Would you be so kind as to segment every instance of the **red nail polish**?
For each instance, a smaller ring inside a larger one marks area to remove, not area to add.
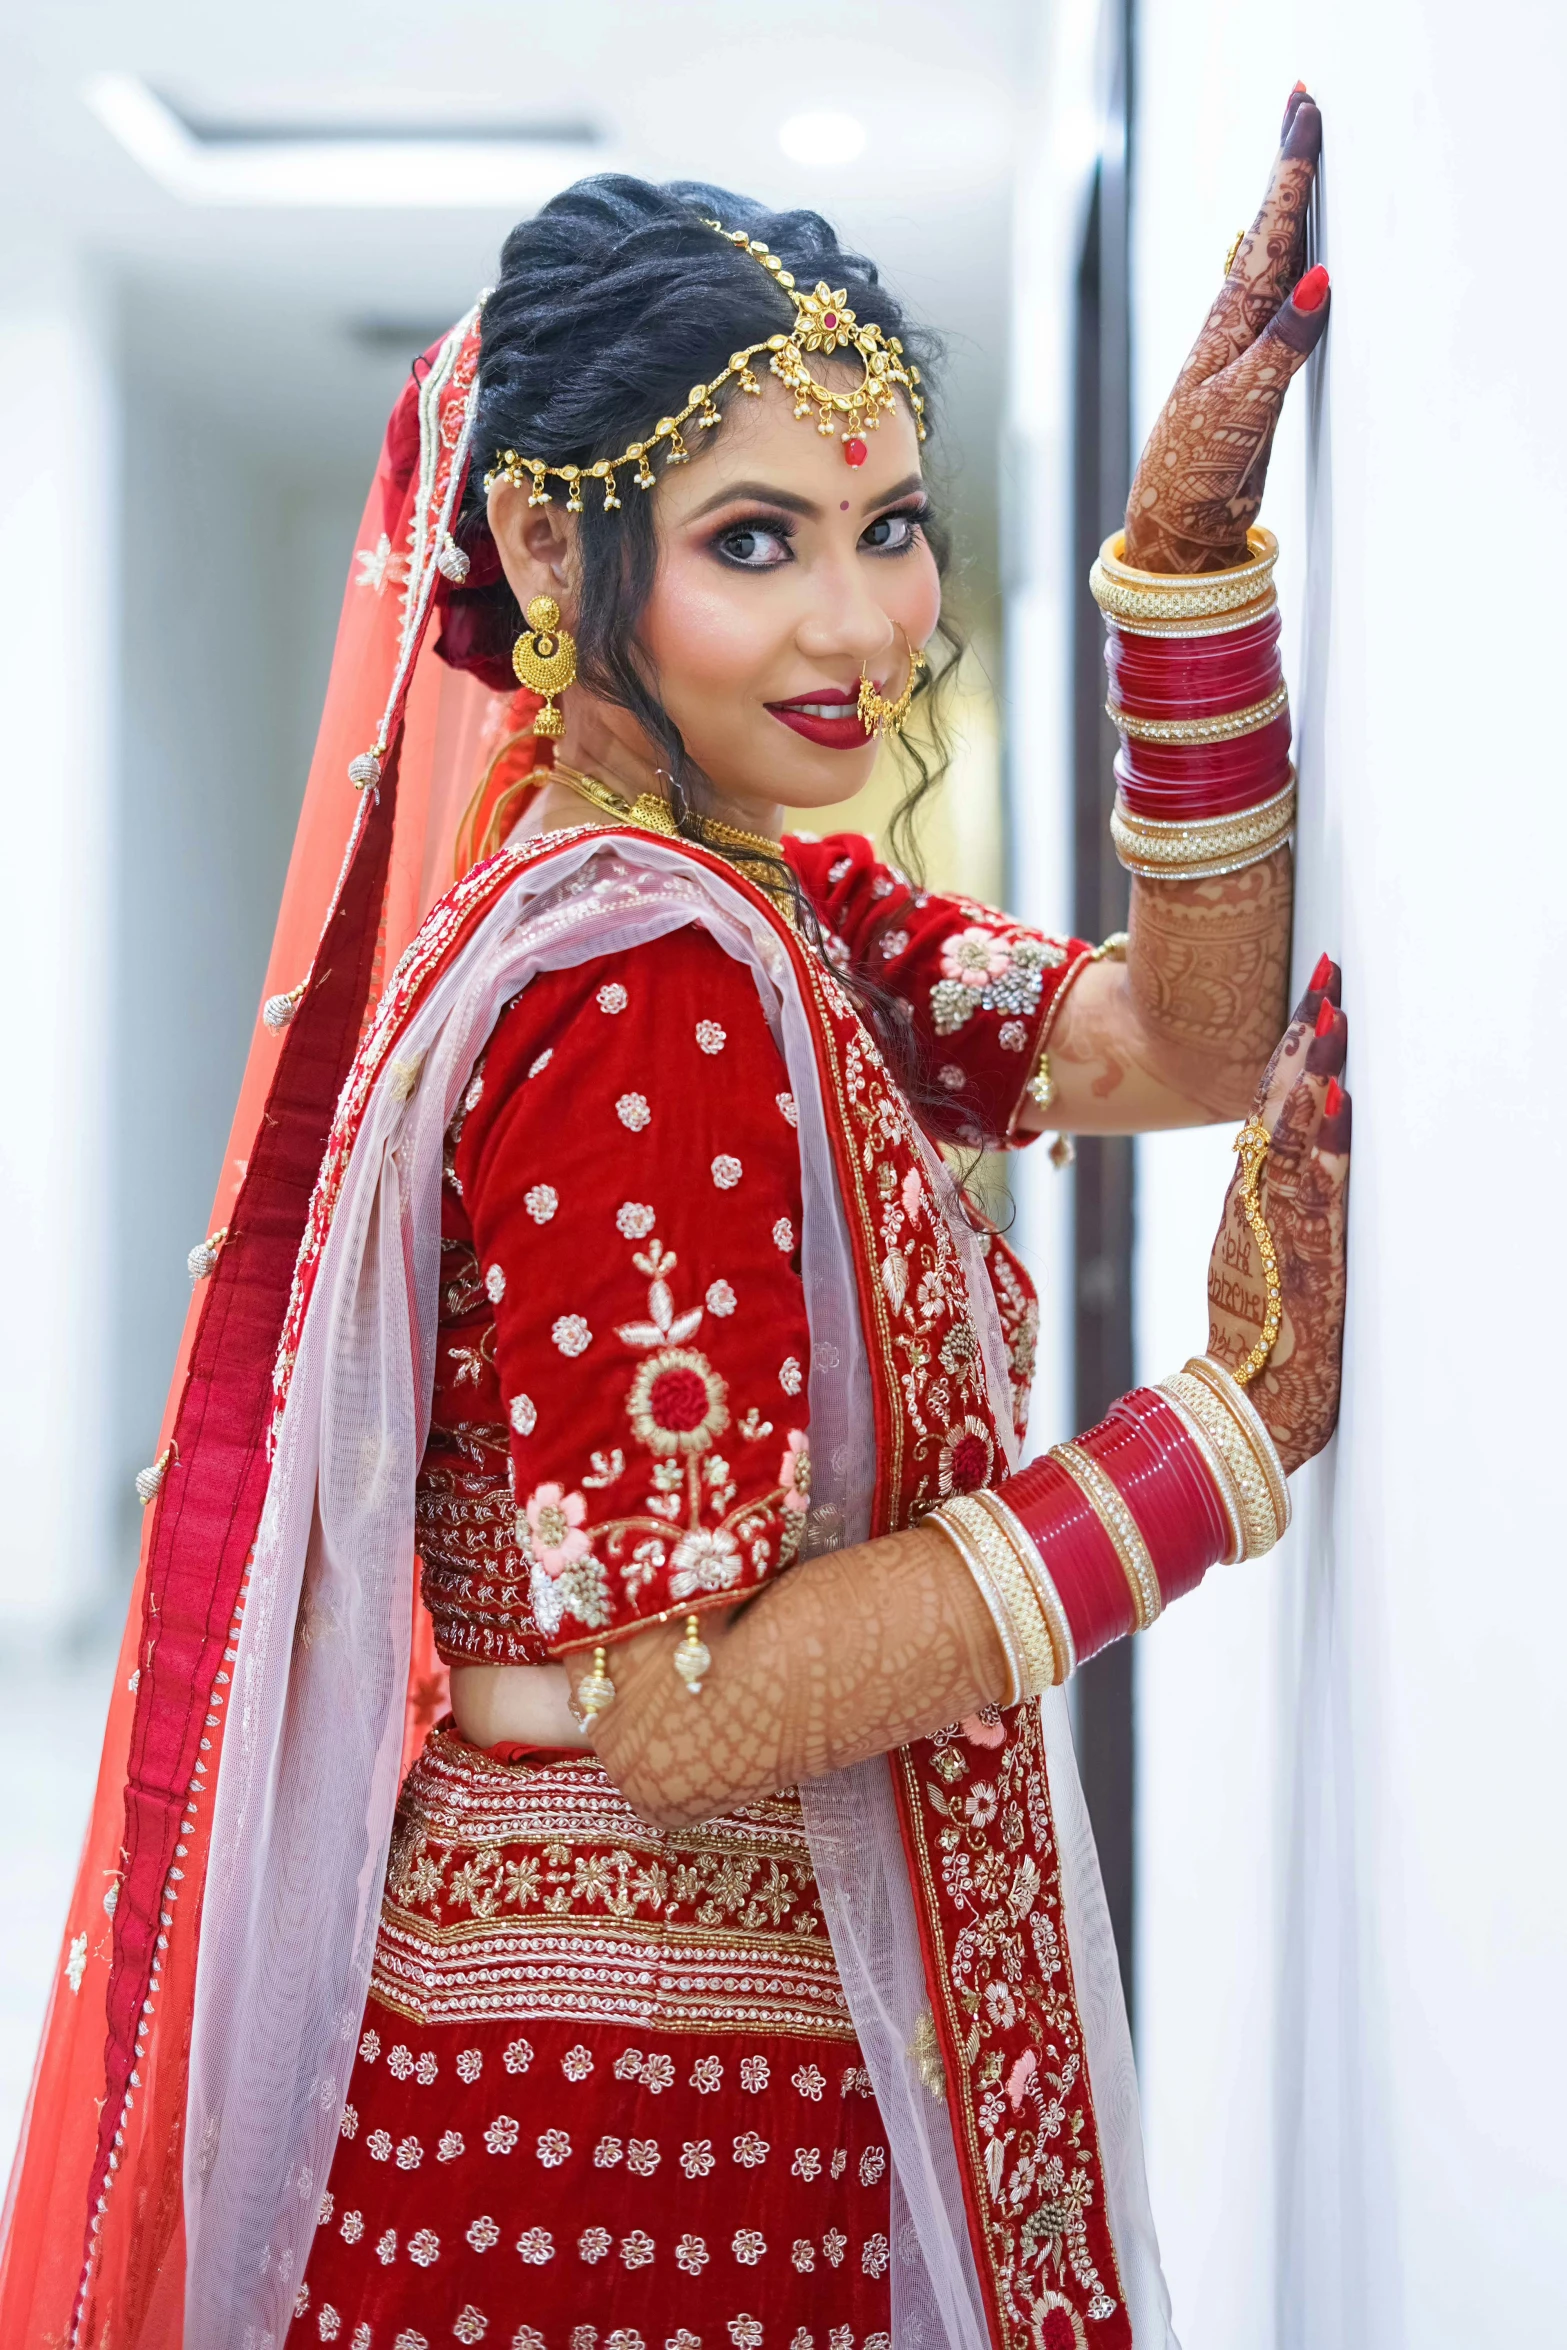
[[[1294,290],[1293,304],[1298,311],[1309,314],[1319,309],[1327,297],[1330,281],[1327,269],[1318,263],[1304,275]]]
[[[1298,79],[1292,91],[1292,95],[1304,94],[1307,87],[1303,80]]]
[[[1319,991],[1326,987],[1332,970],[1331,958],[1325,951],[1319,958],[1308,983],[1309,990]]]
[[[1324,1115],[1327,1119],[1336,1117],[1342,1109],[1345,1097],[1336,1079],[1330,1079],[1324,1106]]]
[[[1319,1009],[1315,1025],[1315,1035],[1322,1037],[1332,1033],[1335,1023],[1335,1008],[1325,997]]]

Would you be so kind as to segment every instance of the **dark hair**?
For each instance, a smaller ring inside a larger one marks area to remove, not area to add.
[[[939,344],[907,317],[868,259],[842,246],[828,223],[810,210],[775,213],[735,193],[694,181],[656,185],[625,175],[600,175],[574,184],[510,233],[483,313],[473,460],[455,536],[471,558],[468,585],[446,593],[440,652],[499,686],[511,684],[510,646],[524,624],[487,531],[484,474],[505,449],[583,466],[613,456],[687,402],[692,386],[724,368],[732,351],[793,326],[794,308],[754,260],[714,233],[710,220],[764,242],[804,286],[822,279],[844,290],[857,317],[898,338],[921,371],[929,411]],[[701,842],[704,781],[638,656],[637,625],[654,583],[657,557],[653,500],[624,485],[620,510],[608,513],[590,482],[579,524],[580,594],[574,623],[579,677],[594,693],[631,714],[661,751],[679,831]],[[952,1104],[915,1065],[906,1012],[857,971],[845,976],[915,1103],[951,1131]],[[938,703],[926,702],[923,743],[905,736],[901,747],[914,773],[892,827],[895,851],[914,868],[913,813],[948,765]],[[925,696],[950,673],[962,647],[945,621],[946,657],[919,681]],[[939,571],[948,559],[944,533],[926,523]],[[800,919],[812,929],[816,919],[795,889]]]

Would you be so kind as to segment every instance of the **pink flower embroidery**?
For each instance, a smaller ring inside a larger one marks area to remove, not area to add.
[[[1002,938],[977,925],[972,925],[947,937],[942,948],[942,969],[944,977],[977,991],[1009,970],[1012,958],[1010,948]]]
[[[547,1575],[557,1580],[569,1565],[586,1554],[590,1547],[588,1537],[581,1530],[588,1506],[581,1492],[567,1494],[562,1484],[551,1482],[539,1485],[527,1499],[525,1510],[534,1558]]]
[[[1037,2059],[1032,2049],[1026,2051],[1017,2059],[1010,2072],[1006,2085],[1008,2099],[1014,2111],[1019,2110],[1024,2095],[1030,2082],[1037,2071]]]
[[[809,1448],[806,1433],[791,1429],[787,1439],[787,1447],[780,1466],[780,1483],[783,1490],[782,1506],[786,1510],[801,1515],[808,1509],[811,1489]]]

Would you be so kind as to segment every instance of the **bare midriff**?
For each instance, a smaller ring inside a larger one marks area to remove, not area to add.
[[[453,1666],[451,1670],[451,1709],[459,1734],[472,1745],[485,1748],[506,1742],[550,1748],[591,1749],[570,1708],[568,1675],[563,1665],[546,1664],[529,1666]]]

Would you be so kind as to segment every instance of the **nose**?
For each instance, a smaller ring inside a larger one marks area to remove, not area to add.
[[[834,682],[846,682],[850,665],[855,676],[882,663],[898,639],[898,627],[869,591],[857,564],[819,569],[813,579],[811,601],[796,630],[796,643],[802,655],[832,672]]]

